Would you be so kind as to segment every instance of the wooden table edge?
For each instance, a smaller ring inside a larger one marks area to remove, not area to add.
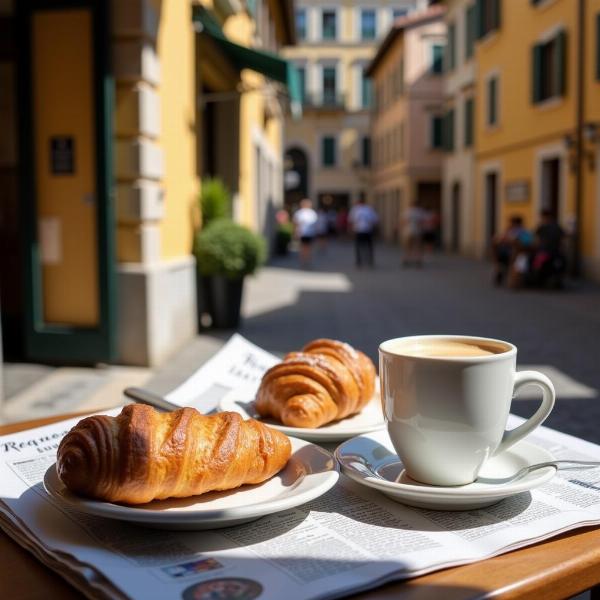
[[[565,533],[546,541],[492,558],[461,566],[435,572],[400,582],[393,582],[368,592],[356,594],[352,597],[367,600],[385,600],[398,599],[419,600],[442,597],[446,600],[520,599],[525,600],[562,600],[600,584],[600,528],[588,527]],[[70,586],[56,573],[45,567],[30,554],[24,550],[6,534],[2,532],[1,545],[3,559],[0,563],[0,581],[6,581],[8,577],[21,581],[19,574],[27,576],[22,581],[32,586],[21,594],[23,598],[45,598],[68,599],[80,597],[80,592]],[[88,412],[54,416],[22,422],[0,425],[0,436],[14,433],[77,417],[82,417],[92,413]],[[43,584],[36,589],[33,585],[32,573],[43,579]]]

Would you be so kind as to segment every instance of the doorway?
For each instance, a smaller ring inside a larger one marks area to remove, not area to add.
[[[555,158],[546,159],[542,161],[541,201],[540,206],[541,211],[549,211],[554,219],[558,220],[560,209],[560,158],[554,157]]]
[[[309,196],[309,163],[307,155],[305,151],[298,147],[292,147],[285,152],[284,161],[284,201],[285,205],[288,210],[294,210],[299,204],[302,199]]]
[[[497,208],[498,200],[497,196],[498,174],[495,172],[488,172],[485,176],[485,189],[486,209],[485,238],[486,251],[487,253],[491,252],[492,245],[494,236],[496,235],[497,225]]]
[[[112,81],[108,67],[108,40],[109,26],[104,2],[100,0],[21,0],[16,4],[19,126],[19,195],[22,243],[24,359],[51,362],[91,363],[115,359],[115,318],[114,229],[112,199]]]
[[[451,198],[451,250],[457,253],[460,249],[461,212],[461,187],[459,182],[455,182],[452,187]]]

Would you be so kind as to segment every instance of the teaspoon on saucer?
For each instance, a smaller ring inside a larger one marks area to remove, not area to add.
[[[478,477],[475,482],[490,484],[499,485],[516,481],[522,478],[532,471],[547,467],[555,467],[557,470],[580,469],[600,467],[600,462],[594,461],[566,460],[554,460],[526,466],[507,477],[498,478]],[[566,466],[561,468],[561,465],[574,465],[570,467]]]

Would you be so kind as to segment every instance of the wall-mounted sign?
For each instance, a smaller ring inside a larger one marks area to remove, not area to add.
[[[52,175],[69,175],[74,174],[75,170],[74,157],[74,139],[70,136],[54,136],[50,138],[50,166]]]
[[[530,188],[528,180],[517,180],[519,181],[508,182],[505,187],[505,197],[507,202],[518,202],[527,201],[530,196]]]

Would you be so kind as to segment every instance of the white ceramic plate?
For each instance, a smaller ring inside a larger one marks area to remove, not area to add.
[[[262,484],[243,486],[237,489],[223,492],[212,492],[190,498],[155,501],[144,505],[128,506],[84,498],[69,491],[59,479],[54,464],[49,468],[44,477],[44,487],[50,496],[82,512],[104,517],[137,523],[154,528],[186,530],[211,529],[230,526],[254,520],[263,516],[301,505],[322,495],[335,485],[339,476],[336,462],[331,454],[318,446],[296,438],[290,438],[292,445],[292,455],[287,465],[281,472]]]
[[[241,389],[233,390],[220,401],[220,410],[237,412],[245,418],[252,418],[260,421],[290,436],[294,436],[302,439],[319,443],[344,441],[356,436],[385,428],[385,423],[381,407],[379,391],[379,383],[377,379],[376,386],[376,391],[372,399],[363,409],[360,413],[330,424],[325,425],[319,428],[301,428],[286,426],[270,418],[263,418],[256,412],[253,393],[247,390]]]
[[[556,472],[556,468],[551,466],[532,471],[525,476],[512,482],[504,483],[501,479],[509,477],[525,466],[556,460],[547,450],[525,441],[521,441],[505,452],[489,460],[480,473],[478,480],[468,485],[452,487],[431,486],[414,481],[407,476],[402,463],[396,454],[386,430],[360,436],[346,442],[338,447],[335,454],[345,474],[360,484],[377,489],[396,501],[409,505],[424,508],[442,510],[468,510],[488,506],[508,497],[536,488],[552,478]]]

